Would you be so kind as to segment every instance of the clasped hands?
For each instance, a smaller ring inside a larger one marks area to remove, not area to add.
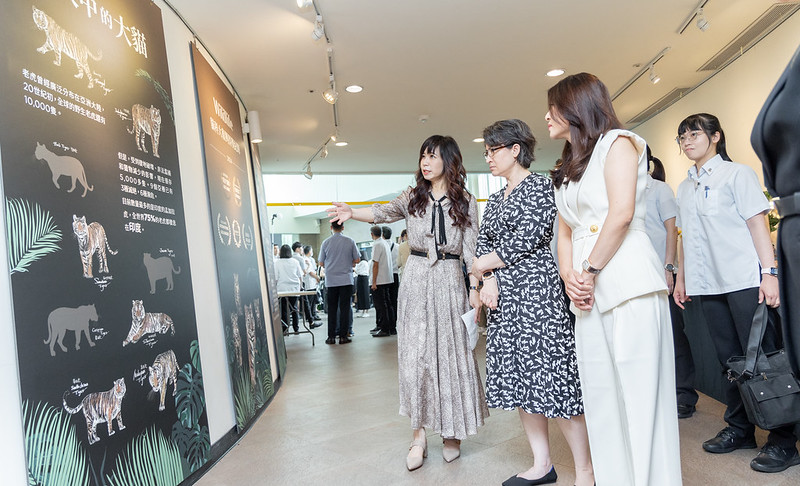
[[[569,270],[561,275],[565,284],[566,292],[568,296],[577,308],[583,311],[591,311],[594,303],[594,285],[595,275],[584,271]]]

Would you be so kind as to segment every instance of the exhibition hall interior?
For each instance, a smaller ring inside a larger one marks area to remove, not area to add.
[[[0,463],[6,485],[297,485],[582,484],[572,447],[557,419],[544,423],[554,480],[516,477],[534,464],[531,442],[514,407],[491,408],[482,425],[456,445],[433,425],[416,440],[403,395],[404,367],[425,357],[410,354],[403,326],[425,327],[431,313],[397,312],[397,288],[407,305],[443,299],[441,287],[413,294],[394,253],[411,227],[402,216],[377,220],[368,208],[395,200],[428,176],[420,168],[423,142],[433,135],[451,136],[460,151],[465,189],[472,194],[480,223],[491,198],[512,180],[496,171],[493,155],[515,144],[485,144],[484,129],[499,120],[522,119],[535,137],[529,170],[545,181],[564,154],[564,137],[553,136],[547,90],[571,76],[590,72],[604,84],[621,126],[641,137],[663,165],[665,185],[675,194],[694,166],[679,139],[680,122],[694,113],[713,113],[723,125],[729,157],[757,177],[760,191],[771,199],[750,135],[759,112],[800,45],[800,1],[756,0],[376,1],[342,0],[8,0],[0,17],[0,215],[4,224],[0,286],[0,381],[4,439]],[[697,302],[687,301],[681,313],[698,397],[691,409],[673,409],[679,432],[680,480],[612,481],[598,475],[597,485],[800,485],[800,459],[772,473],[750,467],[770,433],[757,427],[754,445],[711,454],[704,444],[725,426],[727,381],[706,316]],[[437,255],[412,249],[410,258],[430,257],[432,269],[466,257],[442,252],[445,217],[432,189],[426,236]],[[478,336],[466,355],[476,363],[481,400],[487,383],[487,324],[455,321],[459,336]],[[327,270],[346,259],[349,294],[342,297]],[[383,258],[395,261],[394,282],[369,288]],[[464,265],[463,312],[478,289]],[[772,205],[763,218],[775,246],[779,217]],[[349,207],[342,229],[330,225],[335,201]],[[302,273],[297,289],[283,286],[288,261]],[[342,257],[330,250],[344,235],[355,253]],[[394,285],[394,303],[384,308],[382,287]],[[384,236],[371,234],[374,218]],[[495,275],[484,271],[482,286]]]

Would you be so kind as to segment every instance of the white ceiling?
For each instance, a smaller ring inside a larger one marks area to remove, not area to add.
[[[671,48],[655,67],[662,81],[654,86],[645,74],[614,101],[619,118],[625,123],[675,88],[696,86],[710,74],[696,70],[777,2],[773,0],[709,0],[704,10],[711,27],[703,33],[692,24],[680,35],[677,30],[698,4],[698,0],[315,0],[332,43],[334,72],[340,97],[337,104],[340,138],[350,142],[346,148],[330,146],[328,158],[313,161],[313,173],[409,173],[415,171],[420,143],[432,133],[451,135],[460,143],[467,170],[485,172],[482,144],[472,142],[492,121],[515,117],[529,122],[540,145],[533,169],[551,168],[563,145],[549,140],[545,128],[546,90],[561,78],[547,78],[544,72],[560,66],[569,74],[586,71],[597,75],[614,94],[666,46]],[[294,0],[167,0],[179,11],[222,67],[248,109],[259,111],[264,142],[259,145],[265,173],[301,173],[305,164],[334,131],[333,108],[320,97],[329,84],[326,43],[312,41],[314,10],[299,11]],[[349,94],[343,89],[351,83],[365,87],[361,94]],[[426,124],[419,121],[420,115],[430,115]]]

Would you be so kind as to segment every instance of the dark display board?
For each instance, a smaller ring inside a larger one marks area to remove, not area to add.
[[[253,146],[252,156],[253,160],[253,170],[256,186],[257,200],[263,205],[258,208],[258,213],[261,230],[263,257],[265,262],[269,299],[269,307],[271,311],[271,319],[278,366],[278,376],[282,378],[285,372],[287,357],[281,319],[280,304],[276,285],[277,279],[272,251],[273,244],[269,227],[271,222],[264,202],[266,200],[258,146]]]
[[[148,0],[16,0],[4,3],[0,23],[0,146],[7,221],[6,228],[23,413],[26,455],[30,484],[177,484],[206,462],[210,446],[199,353],[169,76],[160,9]]]
[[[208,185],[220,297],[230,370],[237,427],[241,432],[265,405],[274,392],[269,356],[268,337],[261,298],[261,286],[256,249],[259,233],[255,227],[251,203],[252,189],[248,178],[249,171],[238,103],[236,99],[193,43],[192,53],[203,138],[204,155]]]

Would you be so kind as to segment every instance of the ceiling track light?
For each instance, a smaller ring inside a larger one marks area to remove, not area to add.
[[[311,37],[314,41],[318,41],[322,39],[325,35],[324,23],[323,23],[321,14],[317,14],[316,17],[313,30],[312,29]]]
[[[657,84],[661,79],[658,75],[657,76],[654,69],[655,65],[654,63],[650,65],[649,79],[652,84]]]
[[[710,25],[709,21],[705,18],[702,7],[698,12],[698,18],[696,24],[697,28],[702,32],[704,32],[708,29]]]
[[[652,68],[666,53],[670,51],[671,47],[668,46],[663,49],[654,57],[642,66],[641,69],[618,90],[610,97],[613,102],[617,98],[640,78]],[[635,67],[640,67],[638,63]],[[654,70],[650,72],[654,74]],[[658,76],[654,76],[655,79]]]
[[[304,175],[304,177],[310,180],[312,179],[314,174],[313,174],[310,161],[308,162],[305,167],[303,175]]]
[[[679,27],[677,31],[678,34],[683,34],[696,18],[697,20],[696,25],[698,29],[704,32],[709,28],[709,21],[705,18],[703,10],[710,0],[700,0],[699,2],[689,14],[684,21]]]
[[[325,90],[322,94],[322,95],[326,102],[327,102],[332,105],[336,104],[338,100],[338,94],[333,87],[332,88]]]
[[[296,0],[297,7],[302,10],[302,9],[306,9],[312,6],[313,4],[313,0]]]

